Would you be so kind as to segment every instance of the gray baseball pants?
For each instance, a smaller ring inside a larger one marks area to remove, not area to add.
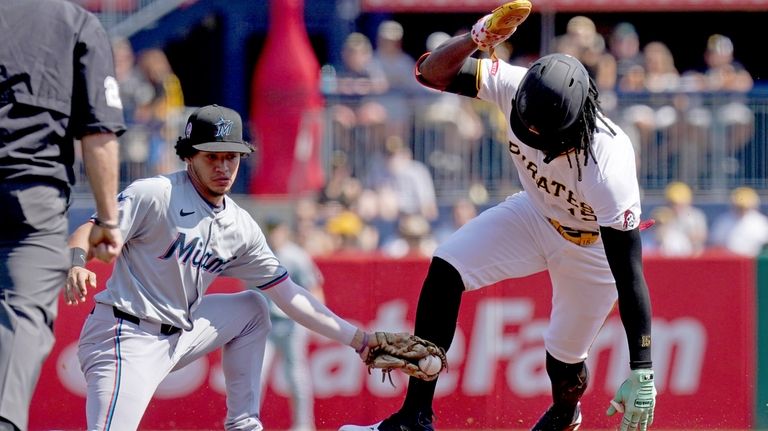
[[[54,342],[53,323],[57,313],[57,300],[60,289],[64,286],[69,263],[66,250],[67,224],[67,193],[59,188],[41,183],[29,183],[1,182],[0,187],[0,225],[3,229],[0,233],[0,417],[22,430],[28,429],[29,405],[44,362],[51,350]]]

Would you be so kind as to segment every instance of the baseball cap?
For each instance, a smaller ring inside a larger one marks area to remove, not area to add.
[[[401,24],[395,21],[388,20],[381,23],[378,29],[378,37],[383,39],[396,41],[401,40],[403,36],[404,30]]]
[[[734,189],[731,193],[731,201],[734,206],[746,209],[755,209],[759,207],[760,203],[760,198],[756,191],[750,187],[742,186]]]
[[[719,34],[712,34],[707,40],[707,51],[719,54],[729,55],[733,53],[733,43],[729,37]]]
[[[675,181],[670,183],[669,183],[665,189],[665,197],[667,201],[673,204],[688,205],[692,203],[693,199],[693,194],[691,188],[686,183],[679,181]]]
[[[229,152],[250,153],[254,150],[251,145],[242,139],[242,121],[240,115],[232,109],[214,104],[199,108],[191,114],[186,124],[184,137],[179,138],[178,145],[186,145],[200,151],[217,152]]]

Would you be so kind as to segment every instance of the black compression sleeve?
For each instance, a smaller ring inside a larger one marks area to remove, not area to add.
[[[642,270],[642,245],[639,230],[622,231],[611,228],[601,227],[600,231],[609,265],[616,282],[619,297],[618,302],[620,315],[627,335],[630,357],[630,368],[651,368],[651,307],[649,294]]]
[[[464,63],[459,72],[450,84],[446,87],[445,91],[461,95],[476,98],[479,91],[479,82],[480,76],[479,69],[480,63],[477,59],[470,57]]]

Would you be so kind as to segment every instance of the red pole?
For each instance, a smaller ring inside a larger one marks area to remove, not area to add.
[[[255,155],[259,161],[251,178],[250,192],[257,195],[286,195],[318,190],[322,187],[324,180],[320,158],[320,149],[322,137],[322,113],[323,101],[319,87],[319,63],[310,44],[303,18],[304,0],[270,0],[270,25],[264,47],[254,72],[251,91],[251,124],[254,129],[252,135],[258,149]]]

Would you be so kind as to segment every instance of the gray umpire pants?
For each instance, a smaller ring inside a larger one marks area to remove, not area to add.
[[[59,188],[40,183],[17,183],[1,182],[0,187],[0,255],[0,417],[12,423],[20,430],[28,429],[29,406],[43,363],[54,345],[53,324],[57,311],[57,300],[60,290],[65,284],[69,261],[66,246],[68,226],[67,215],[68,194]]]

